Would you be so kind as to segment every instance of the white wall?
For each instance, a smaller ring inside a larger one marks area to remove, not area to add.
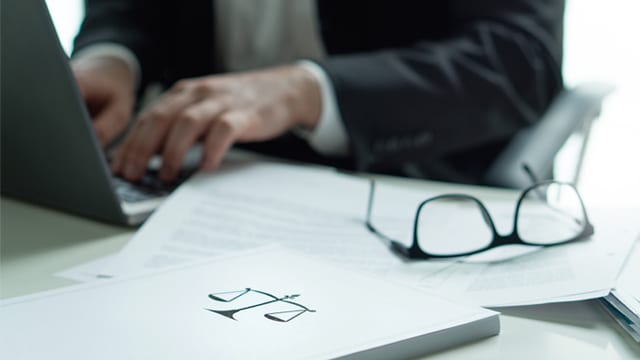
[[[63,47],[68,55],[72,48],[72,41],[79,27],[81,21],[84,15],[84,8],[82,0],[45,0],[50,12],[59,37]]]
[[[640,13],[640,0],[569,0],[567,6],[565,37],[565,54],[564,73],[567,84],[572,85],[590,81],[604,81],[615,85],[617,89],[606,102],[600,120],[595,124],[588,150],[580,185],[582,191],[591,203],[604,203],[613,205],[632,204],[640,207],[640,24],[637,20]]]

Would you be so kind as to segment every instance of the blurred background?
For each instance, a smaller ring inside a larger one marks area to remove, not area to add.
[[[636,18],[640,12],[640,0],[567,0],[565,24],[565,49],[564,74],[567,87],[590,82],[604,82],[615,86],[615,92],[606,99],[601,116],[593,126],[578,186],[588,206],[602,205],[610,207],[630,207],[640,208],[640,110],[640,25]],[[83,16],[82,0],[46,0],[64,48],[69,54],[73,38]],[[568,178],[576,161],[574,144],[569,143],[559,157],[556,166],[556,172],[561,179]]]

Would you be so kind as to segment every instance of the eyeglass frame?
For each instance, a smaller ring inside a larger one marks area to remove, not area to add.
[[[542,247],[550,247],[565,244],[587,238],[594,234],[594,226],[589,220],[583,200],[579,193],[573,184],[554,180],[548,180],[535,183],[522,191],[516,203],[513,224],[513,229],[509,235],[501,235],[497,230],[490,213],[482,201],[472,195],[456,193],[438,195],[424,200],[418,205],[414,218],[413,231],[413,238],[411,246],[406,246],[379,231],[371,222],[371,214],[373,206],[373,200],[375,189],[375,180],[370,178],[370,188],[365,225],[367,229],[381,239],[387,241],[387,245],[391,251],[403,258],[413,260],[443,259],[467,256],[476,254],[506,245],[520,245]],[[427,203],[444,198],[461,199],[471,200],[478,205],[485,221],[489,226],[493,235],[491,242],[486,246],[476,250],[449,255],[429,254],[422,249],[418,242],[418,222],[421,210]],[[552,184],[557,184],[571,187],[575,192],[579,200],[584,218],[584,225],[582,231],[574,237],[553,244],[535,244],[524,241],[518,233],[518,220],[521,204],[526,196],[536,188]]]

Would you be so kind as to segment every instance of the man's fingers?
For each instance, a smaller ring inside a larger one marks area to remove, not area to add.
[[[85,101],[88,108],[91,114],[96,135],[100,143],[104,148],[118,133],[124,129],[131,114],[131,110],[126,108],[126,100],[114,98],[103,88],[84,80],[82,76],[78,75],[77,82],[78,88]]]
[[[126,178],[133,181],[138,180],[145,174],[150,157],[159,150],[163,143],[178,114],[186,107],[196,100],[187,93],[177,93],[165,97],[142,113],[132,131],[127,137],[124,142],[121,149],[117,153],[116,166],[113,167]]]
[[[194,104],[184,109],[178,116],[174,125],[167,136],[162,156],[163,160],[163,165],[159,175],[161,180],[166,181],[170,181],[174,180],[178,173],[182,164],[182,160],[187,152],[211,125],[211,124],[225,109],[224,101],[214,100],[209,100]]]
[[[226,112],[218,117],[210,127],[205,140],[202,159],[200,167],[206,171],[211,171],[217,168],[221,162],[225,153],[248,126],[247,119],[244,113],[236,112]]]
[[[121,104],[113,104],[104,109],[94,117],[93,123],[96,135],[98,139],[103,147],[109,144],[126,126],[131,116],[132,110]]]

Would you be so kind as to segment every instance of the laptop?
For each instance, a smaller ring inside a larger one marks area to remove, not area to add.
[[[2,28],[1,57],[1,181],[0,186],[2,195],[54,208],[111,223],[126,225],[139,225],[161,203],[171,189],[164,186],[151,175],[138,184],[130,184],[112,176],[104,153],[94,133],[90,117],[75,82],[65,52],[61,46],[44,0],[3,0],[1,19]]]

